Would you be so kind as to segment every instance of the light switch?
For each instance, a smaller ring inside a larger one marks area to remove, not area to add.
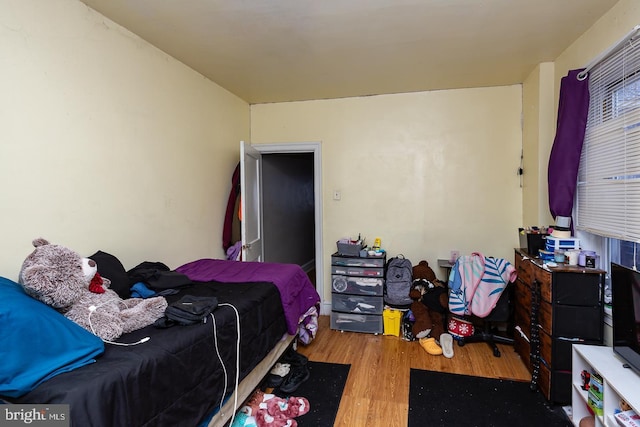
[[[333,200],[337,200],[337,201],[341,200],[341,192],[338,190],[334,190],[333,195]]]

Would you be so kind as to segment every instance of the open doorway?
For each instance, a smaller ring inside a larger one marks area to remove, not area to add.
[[[271,153],[262,155],[263,238],[264,262],[294,263],[299,265],[308,273],[315,268],[315,217],[313,153]]]
[[[321,298],[321,314],[330,309],[324,308],[323,283],[322,217],[321,156],[320,143],[288,143],[284,144],[256,144],[251,146],[262,155],[262,190],[262,212],[264,261],[270,262],[294,263],[300,265],[309,276]]]

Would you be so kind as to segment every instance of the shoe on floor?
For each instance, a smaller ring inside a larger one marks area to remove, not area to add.
[[[433,337],[428,337],[430,338],[422,338],[418,340],[420,344],[425,350],[428,353],[432,355],[442,355],[443,353],[442,348],[441,348]]]
[[[307,364],[308,358],[305,356],[297,352],[290,347],[280,358],[280,362],[289,364],[292,366],[299,366]]]
[[[310,378],[310,372],[306,365],[301,365],[299,366],[293,366],[288,376],[284,380],[282,384],[280,385],[279,390],[284,393],[288,394],[293,392],[304,382]]]
[[[454,357],[453,346],[453,337],[448,333],[443,333],[440,337],[440,344],[442,348],[442,353],[445,357],[450,358]]]
[[[268,387],[274,388],[280,386],[284,380],[285,377],[289,374],[291,366],[287,363],[282,363],[278,362],[271,370],[266,379],[265,384]]]

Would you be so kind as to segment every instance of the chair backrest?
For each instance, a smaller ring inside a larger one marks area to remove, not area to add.
[[[510,303],[512,288],[511,290],[512,285],[510,282],[502,293],[495,306],[489,315],[483,318],[488,321],[499,322],[504,322],[508,321],[511,314],[512,308]]]

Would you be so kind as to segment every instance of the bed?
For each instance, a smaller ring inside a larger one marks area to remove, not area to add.
[[[189,277],[191,284],[181,286],[176,294],[165,296],[170,303],[185,295],[216,296],[221,303],[206,323],[161,329],[151,326],[120,336],[118,343],[135,343],[149,336],[145,343],[128,346],[105,345],[103,352],[95,361],[55,375],[19,397],[1,396],[8,403],[29,404],[45,404],[65,403],[70,405],[72,425],[111,426],[117,425],[136,426],[221,426],[230,419],[237,406],[247,398],[294,339],[303,320],[319,302],[319,297],[307,276],[298,266],[285,264],[245,263],[234,261],[203,259],[185,265],[175,270]],[[240,342],[237,341],[236,311],[223,303],[234,305],[240,318]]]

